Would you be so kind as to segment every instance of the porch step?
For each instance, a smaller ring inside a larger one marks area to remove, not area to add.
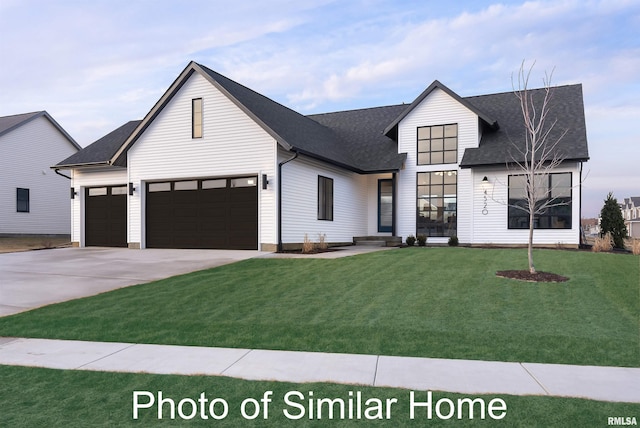
[[[388,246],[400,246],[402,243],[401,237],[391,236],[366,236],[362,237],[354,237],[353,241],[355,245],[370,246],[378,246],[383,247]]]

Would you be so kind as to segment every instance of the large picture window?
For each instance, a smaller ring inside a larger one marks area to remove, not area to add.
[[[28,188],[17,188],[16,197],[16,212],[30,212],[30,197],[29,193],[30,193]]]
[[[333,221],[333,179],[322,176],[318,176],[318,220],[326,220]]]
[[[536,207],[542,207],[545,203],[549,206],[534,217],[534,229],[572,229],[572,178],[571,173],[554,173],[552,174],[541,174],[535,177],[535,186],[538,201]],[[509,201],[508,214],[508,229],[529,229],[529,215],[527,207],[527,175],[509,175],[508,180],[508,197]]]
[[[457,171],[453,171],[421,172],[417,174],[417,223],[416,228],[417,234],[433,237],[457,236]]]
[[[458,133],[458,124],[449,124],[447,125],[441,125],[421,127],[417,128],[417,165],[449,164],[457,162]]]

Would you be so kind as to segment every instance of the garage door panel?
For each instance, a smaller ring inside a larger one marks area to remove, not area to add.
[[[122,191],[123,186],[105,186],[97,188],[87,188],[85,192],[85,245],[92,246],[126,247],[127,243],[126,228],[127,230],[127,193]]]
[[[147,247],[184,248],[216,248],[239,249],[256,249],[258,244],[257,233],[257,177],[228,179],[208,179],[168,182],[161,184],[155,183],[155,189],[161,189],[166,191],[149,191],[154,182],[147,185],[146,214]]]

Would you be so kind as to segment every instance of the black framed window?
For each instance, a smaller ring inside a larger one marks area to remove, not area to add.
[[[324,220],[333,221],[333,179],[322,176],[318,176],[318,220]]]
[[[444,237],[457,235],[457,170],[447,171],[423,172],[417,173],[417,210],[416,233],[432,237]]]
[[[16,212],[30,212],[30,193],[28,188],[17,188],[16,197]]]
[[[551,174],[540,174],[535,177],[535,187],[538,201],[536,205],[536,210],[545,204],[550,205],[534,218],[534,229],[572,229],[572,173],[553,173]],[[509,175],[508,180],[508,198],[509,202],[508,213],[508,229],[529,229],[529,215],[527,207],[527,175]]]
[[[202,138],[203,134],[203,102],[202,98],[192,99],[192,138]]]
[[[417,165],[446,164],[457,163],[458,133],[458,124],[448,124],[446,125],[426,126],[417,128]]]

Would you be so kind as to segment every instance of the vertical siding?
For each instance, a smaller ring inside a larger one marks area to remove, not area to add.
[[[478,119],[476,115],[440,89],[436,88],[427,98],[399,123],[398,140],[398,149],[400,153],[407,152],[406,168],[399,174],[398,209],[398,235],[405,237],[416,232],[416,174],[420,172],[450,170],[458,170],[457,218],[458,236],[461,243],[467,243],[471,241],[471,224],[473,219],[471,214],[472,196],[470,190],[471,172],[466,170],[460,170],[457,164],[433,165],[417,166],[417,127],[458,123],[458,163],[462,160],[465,148],[477,147],[479,139],[478,130]],[[431,238],[429,242],[447,242],[447,238]]]
[[[97,169],[76,169],[72,171],[72,185],[77,194],[71,202],[71,241],[84,246],[84,188],[105,185],[122,185],[127,183],[127,171],[123,168],[99,168]],[[69,191],[67,187],[66,195],[69,199]]]
[[[17,234],[70,234],[69,180],[56,174],[50,167],[78,151],[58,130],[46,117],[39,117],[0,137],[0,172],[2,176],[0,188],[0,233]],[[16,188],[29,188],[29,213],[16,212]]]
[[[526,244],[528,240],[528,229],[508,229],[508,175],[522,173],[515,168],[510,171],[503,169],[478,169],[472,172],[473,196],[473,243],[480,244]],[[558,173],[567,172],[572,172],[572,229],[535,229],[534,234],[534,244],[545,245],[553,245],[558,244],[579,245],[580,207],[580,198],[579,183],[580,179],[579,164],[569,164],[553,171]],[[490,183],[487,198],[487,214],[483,216],[482,211],[484,205],[484,193],[480,183],[485,175]]]
[[[283,166],[282,171],[282,204],[283,243],[302,243],[305,232],[312,241],[317,241],[319,234],[325,234],[327,242],[351,242],[353,237],[367,234],[368,226],[368,215],[372,215],[367,209],[367,177],[301,156]],[[318,186],[318,175],[334,179],[334,202],[333,221],[317,220]],[[281,160],[287,159],[291,155],[282,151]]]
[[[275,183],[275,140],[202,76],[194,73],[147,129],[128,153],[129,180],[140,190],[129,200],[130,242],[138,242],[144,245],[144,213],[142,201],[145,181],[205,177],[221,177],[235,175],[254,175],[267,174],[270,184],[266,190],[259,187],[259,244],[276,244],[275,219],[275,186],[270,183]],[[191,102],[193,98],[203,98],[203,138],[191,139]]]

